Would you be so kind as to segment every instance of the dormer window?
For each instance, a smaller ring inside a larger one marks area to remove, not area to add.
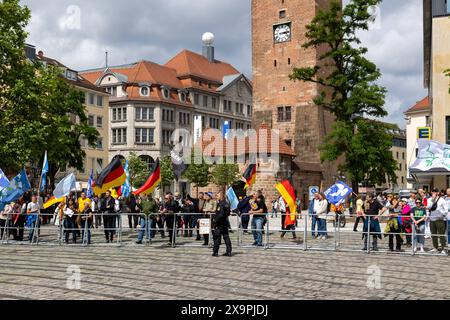
[[[150,88],[148,86],[144,86],[140,88],[140,95],[146,97],[148,97],[150,92]]]
[[[186,101],[186,93],[184,92],[180,92],[179,95],[180,102],[185,103]]]
[[[165,88],[164,89],[163,87],[162,92],[164,99],[169,99],[170,95],[169,89]]]

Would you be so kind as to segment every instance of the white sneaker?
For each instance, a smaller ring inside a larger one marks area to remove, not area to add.
[[[425,251],[423,247],[421,247],[420,250],[421,253],[424,253]]]
[[[440,255],[442,255],[447,256],[447,252],[444,250],[443,249],[440,253]]]
[[[414,247],[413,252],[416,253],[417,251],[417,247]]]
[[[438,251],[438,250],[434,248],[429,252],[432,253],[437,253]]]

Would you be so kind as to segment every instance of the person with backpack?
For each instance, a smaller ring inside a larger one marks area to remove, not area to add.
[[[318,233],[319,240],[320,239],[324,240],[328,238],[327,231],[327,216],[330,209],[330,205],[324,193],[320,193],[319,196],[319,202],[317,210]]]
[[[443,197],[439,196],[439,189],[433,189],[432,193],[432,197],[428,199],[427,203],[428,203],[427,207],[430,211],[429,219],[430,221],[430,226],[432,237],[433,247],[434,247],[431,251],[433,254],[439,252],[444,255],[447,255],[446,246],[447,248],[447,243],[445,234],[446,232],[446,222],[445,220],[448,213],[448,208],[446,200]],[[439,242],[440,240],[441,247],[439,247]]]

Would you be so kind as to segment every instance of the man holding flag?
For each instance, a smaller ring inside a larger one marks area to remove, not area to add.
[[[285,215],[282,214],[282,228],[283,230],[280,237],[282,238],[286,235],[286,230],[292,230],[293,235],[293,239],[296,239],[295,228],[296,217],[297,211],[297,199],[295,191],[291,184],[287,179],[281,183],[277,184],[276,187],[282,198],[279,203],[281,207],[285,208]]]

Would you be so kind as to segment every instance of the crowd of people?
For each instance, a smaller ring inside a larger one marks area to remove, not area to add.
[[[232,231],[229,218],[232,211],[240,216],[240,229],[246,234],[252,233],[255,247],[262,247],[264,230],[269,216],[265,198],[261,191],[239,198],[238,208],[233,211],[223,193],[199,192],[197,199],[190,196],[183,197],[178,193],[166,192],[162,198],[132,195],[128,198],[114,196],[108,190],[104,196],[88,198],[83,191],[78,198],[76,193],[70,194],[65,201],[44,210],[43,203],[50,199],[51,194],[39,200],[35,194],[26,194],[15,203],[8,204],[0,214],[1,239],[13,237],[15,241],[24,241],[24,230],[28,229],[28,239],[31,243],[40,232],[40,226],[51,223],[60,227],[62,241],[76,243],[80,237],[83,243],[91,244],[91,229],[103,228],[106,243],[111,243],[117,240],[117,231],[119,227],[120,215],[128,215],[128,227],[137,231],[137,245],[153,239],[159,234],[161,238],[168,238],[168,243],[172,245],[181,231],[181,236],[203,242],[204,247],[210,245],[210,233],[213,237],[213,255],[217,257],[222,238],[226,246],[225,255],[232,256],[232,247],[229,235]],[[450,221],[450,189],[445,192],[434,189],[430,195],[423,190],[411,193],[408,199],[388,194],[358,196],[355,207],[355,222],[353,230],[358,233],[358,225],[362,223],[363,250],[367,250],[370,244],[373,251],[378,251],[378,239],[388,238],[389,250],[401,252],[404,246],[413,248],[415,252],[425,252],[425,238],[432,238],[432,253],[447,254],[447,243],[450,243],[450,233],[447,221]],[[336,206],[330,204],[324,193],[317,193],[310,202],[308,208],[311,224],[311,236],[315,239],[324,240],[328,238],[327,221],[332,215],[337,220],[344,210],[342,205]],[[273,219],[280,215],[281,222],[280,239],[289,233],[296,239],[296,228],[301,215],[296,213],[295,219],[287,219],[292,211],[281,196],[271,202]],[[203,219],[210,220],[210,232],[201,235],[199,222]],[[385,223],[385,228],[381,231],[381,222]],[[297,202],[299,209],[302,203]]]

